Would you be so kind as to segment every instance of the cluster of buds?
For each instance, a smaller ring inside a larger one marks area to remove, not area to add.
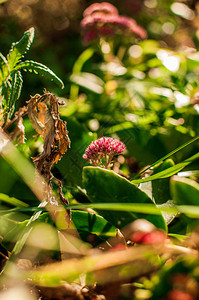
[[[117,9],[110,3],[103,2],[101,3],[95,3],[88,7],[84,12],[84,17],[81,23],[81,25],[83,36],[83,40],[84,44],[88,44],[93,41],[97,40],[101,38],[112,37],[116,34],[123,35],[136,35],[144,39],[147,35],[145,30],[137,24],[135,20],[131,18],[119,15]]]
[[[82,157],[88,162],[94,166],[101,166],[107,169],[108,169],[111,164],[113,157],[122,153],[126,148],[124,144],[120,141],[118,139],[114,139],[109,137],[103,137],[99,139],[92,142],[85,151],[85,153]]]

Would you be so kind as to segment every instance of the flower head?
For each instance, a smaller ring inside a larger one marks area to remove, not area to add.
[[[85,44],[87,44],[102,37],[111,37],[116,34],[123,35],[136,35],[144,39],[147,35],[145,30],[137,24],[134,19],[119,15],[117,10],[114,6],[109,3],[104,2],[102,3],[97,3],[93,4],[87,8],[84,12],[84,17],[81,23],[81,25],[83,36],[83,40]]]
[[[95,166],[99,165],[104,166],[102,161],[103,157],[105,161],[105,168],[108,168],[114,156],[117,155],[121,154],[126,148],[124,144],[120,141],[118,139],[114,139],[109,137],[104,137],[92,142],[85,151],[85,153],[82,157],[88,162]]]
[[[96,12],[100,12],[112,14],[118,14],[118,11],[116,7],[111,4],[106,2],[101,2],[103,3],[95,3],[91,5],[86,9],[85,10],[83,14],[84,18],[85,17],[92,14],[92,13]]]

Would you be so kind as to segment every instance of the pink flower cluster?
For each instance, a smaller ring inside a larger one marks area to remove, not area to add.
[[[84,12],[84,17],[81,23],[81,25],[83,36],[83,43],[87,44],[102,37],[111,37],[116,34],[125,35],[133,35],[135,34],[143,39],[147,37],[146,31],[136,23],[134,19],[119,15],[117,10],[114,6],[109,3],[104,2],[102,3],[97,3],[93,4],[87,8]]]
[[[84,17],[88,16],[95,12],[102,12],[110,14],[118,14],[118,11],[116,7],[111,4],[106,2],[101,2],[103,3],[95,3],[91,5],[86,9],[85,10],[83,14]]]
[[[109,137],[104,137],[92,142],[89,146],[85,151],[85,153],[82,157],[88,162],[95,166],[99,166],[97,165],[103,166],[106,168],[108,168],[112,160],[115,155],[118,155],[123,152],[126,148],[124,144],[120,141],[118,139],[114,139]],[[105,161],[105,166],[102,161],[103,157]]]

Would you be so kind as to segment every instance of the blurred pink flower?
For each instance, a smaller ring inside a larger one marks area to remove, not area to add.
[[[101,2],[103,3],[95,3],[91,5],[86,9],[85,10],[83,14],[84,18],[85,17],[92,14],[92,13],[97,12],[102,12],[112,14],[118,14],[118,11],[116,7],[111,4],[106,2]]]
[[[103,137],[101,138],[92,142],[85,151],[85,153],[83,157],[86,161],[95,166],[102,166],[106,168],[108,168],[114,156],[117,155],[121,154],[126,148],[124,144],[120,141],[118,139],[114,139],[109,137]],[[105,161],[105,166],[102,161],[103,157]]]
[[[111,6],[109,3],[103,2],[105,3],[97,3],[92,5],[86,9],[84,13],[84,17],[81,23],[81,25],[83,36],[83,40],[85,44],[89,43],[102,37],[111,37],[115,34],[126,35],[136,35],[144,39],[147,35],[146,31],[136,23],[134,19],[123,16],[119,16],[116,7],[114,11],[112,4]],[[92,31],[92,37],[90,36]],[[89,36],[88,34],[89,31]]]

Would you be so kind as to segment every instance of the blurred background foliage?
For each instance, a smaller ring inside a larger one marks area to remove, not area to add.
[[[114,171],[130,179],[142,169],[152,164],[170,152],[198,135],[199,131],[199,93],[198,86],[199,64],[199,4],[194,0],[180,1],[136,0],[108,1],[118,8],[119,14],[134,18],[146,31],[149,37],[143,41],[136,37],[119,36],[97,41],[83,46],[80,25],[84,9],[96,1],[76,0],[0,0],[0,51],[6,56],[12,43],[18,41],[26,30],[33,26],[36,30],[34,43],[25,58],[38,61],[53,70],[63,81],[66,86],[62,90],[44,78],[23,73],[24,83],[21,96],[16,106],[16,110],[37,93],[42,94],[45,88],[59,97],[64,102],[60,109],[61,118],[66,121],[71,141],[71,147],[52,171],[57,178],[63,180],[63,191],[70,204],[94,202],[92,203],[118,204],[122,205],[129,201],[131,205],[140,203],[153,205],[152,200],[159,205],[196,205],[198,198],[198,159],[182,171],[183,180],[177,175],[173,179],[161,177],[151,182],[143,182],[138,188],[124,178],[106,170],[84,167],[89,165],[82,157],[85,150],[92,141],[102,136],[118,137],[126,145],[127,151],[116,158],[113,167]],[[1,156],[0,161],[0,210],[8,210],[13,207],[22,208],[21,212],[13,210],[1,215],[0,222],[0,233],[8,250],[12,251],[15,242],[19,241],[18,248],[23,247],[25,242],[19,235],[22,229],[30,229],[34,222],[51,224],[49,216],[38,209],[32,217],[31,208],[39,205],[39,201],[22,179],[23,168],[16,173],[14,161],[9,165]],[[95,246],[103,240],[115,235],[115,227],[120,216],[122,219],[121,227],[132,221],[132,215],[128,220],[125,216],[132,214],[126,210],[121,213],[112,211],[104,212],[102,207],[99,211],[104,218],[86,211],[72,211],[72,219],[83,240]],[[42,152],[43,142],[42,138],[37,136],[28,118],[24,118],[26,142],[17,147],[28,160]],[[198,223],[198,219],[192,219],[183,213],[179,215],[174,212],[167,219],[168,231],[177,237],[190,232]],[[174,154],[166,161],[152,169],[156,175],[198,153],[198,144],[194,142]],[[166,228],[165,217],[149,215],[151,222],[164,229]],[[52,236],[50,226],[46,235]],[[57,251],[57,244],[49,248]],[[133,190],[140,194],[134,197]],[[155,293],[159,297],[159,289]],[[53,240],[58,241],[56,235]],[[142,195],[141,190],[147,193]],[[82,171],[84,169],[82,183]]]
[[[142,41],[138,38],[129,38],[121,36],[114,39],[104,39],[87,46],[83,45],[82,41],[80,24],[84,10],[95,1],[71,0],[16,0],[1,1],[0,8],[0,48],[3,55],[9,52],[11,42],[18,41],[26,30],[32,26],[36,28],[35,41],[28,54],[28,59],[38,60],[53,70],[63,81],[66,87],[62,90],[44,79],[38,78],[29,74],[24,74],[24,85],[18,106],[24,105],[31,95],[42,93],[44,88],[54,93],[66,102],[60,110],[63,119],[66,120],[72,147],[53,171],[57,176],[65,180],[65,186],[82,185],[82,167],[88,164],[82,160],[82,154],[93,139],[106,135],[117,136],[127,145],[126,164],[124,162],[124,157],[120,156],[115,164],[115,170],[119,170],[119,165],[126,176],[130,177],[137,173],[140,169],[152,163],[180,145],[197,135],[199,130],[198,107],[199,42],[199,6],[196,0],[178,1],[137,0],[109,1],[118,8],[120,14],[134,18],[147,32],[149,38]],[[26,186],[22,196],[16,175],[6,163],[1,161],[1,169],[10,173],[9,184],[3,177],[0,183],[1,191],[20,198],[29,199],[31,194]],[[25,120],[27,142],[19,147],[27,157],[33,156],[40,152],[43,142],[39,138],[35,143],[34,132],[28,120]],[[198,149],[196,143],[178,153],[173,157],[176,164],[194,154]],[[198,165],[195,163],[192,168],[197,169]]]

